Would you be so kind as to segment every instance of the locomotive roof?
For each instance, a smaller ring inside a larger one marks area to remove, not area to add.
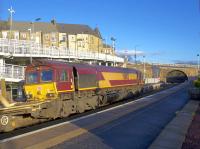
[[[91,65],[87,64],[73,63],[66,62],[60,61],[44,60],[38,60],[34,62],[31,66],[41,65],[45,65],[56,68],[57,67],[75,67],[81,69],[97,69],[98,71],[111,72],[119,72],[132,73],[139,72],[141,71],[131,68],[132,69],[128,68],[116,67],[107,66]]]

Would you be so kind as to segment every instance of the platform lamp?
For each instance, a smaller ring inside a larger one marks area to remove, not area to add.
[[[32,65],[32,55],[31,42],[32,30],[31,28],[28,29],[30,36],[30,43],[29,47],[30,51],[30,62]]]
[[[146,70],[146,68],[145,61],[146,63],[145,59],[145,55],[143,55],[143,78],[145,82],[146,74],[145,76]]]
[[[28,29],[30,33],[30,63],[32,63],[32,58],[33,60],[32,55],[31,43],[32,41],[31,42],[31,37],[32,35],[33,44],[34,44],[35,41],[36,43],[36,39],[35,26],[35,22],[39,21],[42,19],[40,18],[36,18],[35,20],[31,22],[31,28]],[[34,46],[35,45],[33,45],[33,46]]]
[[[197,56],[197,72],[199,76],[199,57],[200,55],[198,53]]]
[[[113,58],[114,58],[113,62],[114,60],[114,68],[115,66],[115,46],[116,38],[112,37],[111,36],[112,46],[114,53]]]
[[[137,49],[136,48],[140,45],[135,45],[135,49],[134,47],[135,52],[134,56],[135,60],[135,64],[137,64]]]
[[[31,22],[32,26],[32,33],[35,34],[35,22],[37,22],[41,20],[41,18],[36,18],[35,20]],[[34,42],[35,40],[35,35],[33,38]]]

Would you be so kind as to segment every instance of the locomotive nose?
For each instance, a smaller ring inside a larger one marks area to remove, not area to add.
[[[25,85],[26,95],[27,93],[27,99],[30,100],[38,100],[42,101],[56,98],[57,97],[56,90],[55,86],[53,82],[49,83],[40,84],[30,85]]]

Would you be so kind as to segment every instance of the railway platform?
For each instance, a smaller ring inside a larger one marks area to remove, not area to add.
[[[190,104],[188,95],[187,90],[189,85],[188,81],[184,83],[174,87],[140,99],[102,111],[88,115],[62,123],[51,126],[17,136],[0,140],[0,148],[26,148],[33,149],[44,148],[61,149],[67,148],[74,149],[78,148],[85,149],[112,149],[110,148],[122,149],[126,148],[127,149],[145,149],[151,146],[151,145],[155,145],[154,142],[163,132],[168,125],[174,117],[177,117],[177,113],[182,113],[181,110],[184,106]],[[180,123],[185,122],[184,117]],[[191,104],[191,106],[195,106],[195,104]]]

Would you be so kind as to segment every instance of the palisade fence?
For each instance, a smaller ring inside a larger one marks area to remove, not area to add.
[[[113,55],[102,53],[95,52],[91,52],[92,50],[84,51],[77,48],[78,49],[70,49],[62,47],[51,47],[47,48],[45,47],[41,47],[43,46],[32,41],[17,40],[13,39],[10,40],[6,39],[1,39],[0,37],[0,55],[5,56],[24,57],[35,57],[54,58],[73,59],[92,60],[96,60],[108,62],[116,62],[123,63],[124,61],[124,59],[120,57]]]

